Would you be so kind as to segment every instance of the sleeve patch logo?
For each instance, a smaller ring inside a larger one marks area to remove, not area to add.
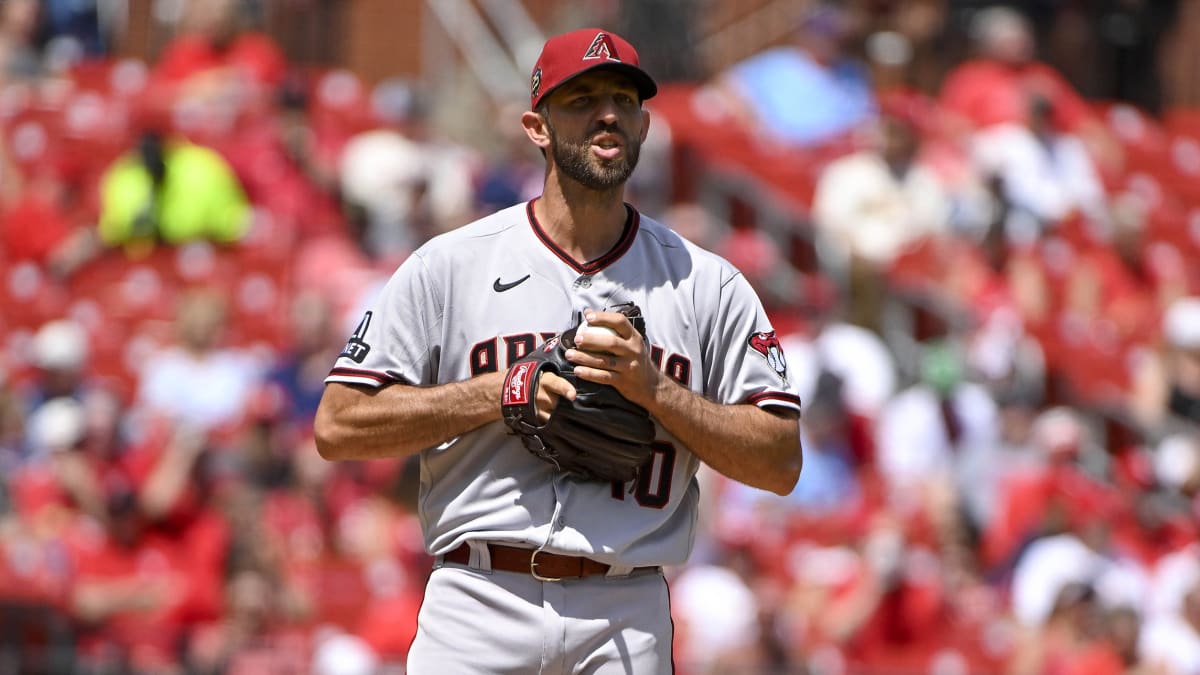
[[[782,380],[785,386],[787,385],[786,361],[780,341],[774,331],[753,333],[746,342],[751,349],[765,358],[770,366]]]
[[[372,311],[367,311],[339,356],[346,357],[359,364],[363,362],[371,348],[364,340],[366,334],[373,315]]]

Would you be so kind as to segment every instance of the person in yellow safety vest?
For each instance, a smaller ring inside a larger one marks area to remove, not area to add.
[[[251,208],[243,189],[229,164],[215,151],[180,138],[166,139],[156,131],[141,135],[137,148],[125,154],[106,170],[101,179],[101,205],[98,229],[101,240],[108,246],[124,246],[130,254],[146,253],[159,243],[173,245],[199,240],[228,243],[241,239],[249,229]]]

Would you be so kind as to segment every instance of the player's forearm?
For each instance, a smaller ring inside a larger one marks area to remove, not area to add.
[[[503,373],[492,373],[461,382],[429,387],[417,387],[397,384],[376,389],[333,383],[327,385],[314,422],[316,444],[321,456],[329,460],[370,459],[408,456],[437,445],[500,418],[499,400]]]
[[[802,465],[802,456],[797,419],[791,411],[776,414],[752,405],[721,405],[700,396],[664,377],[656,389],[654,401],[648,409],[661,425],[714,470],[734,480],[783,495],[790,493],[799,478]]]

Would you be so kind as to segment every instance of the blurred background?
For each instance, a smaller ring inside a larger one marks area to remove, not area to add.
[[[412,460],[330,464],[316,456],[310,427],[324,377],[371,297],[399,262],[428,237],[539,194],[543,162],[519,130],[530,68],[547,34],[595,24],[629,37],[660,84],[649,137],[627,195],[638,208],[735,263],[756,286],[780,334],[803,399],[804,472],[794,493],[778,498],[701,470],[704,503],[691,564],[671,570],[677,672],[682,675],[808,673],[1200,673],[1200,1],[723,0],[0,0],[0,673],[402,673],[429,564],[413,511],[418,477]]]

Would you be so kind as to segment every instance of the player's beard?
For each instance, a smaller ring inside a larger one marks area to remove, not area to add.
[[[640,155],[640,140],[631,137],[615,125],[594,129],[582,139],[578,141],[569,141],[561,138],[547,116],[547,125],[551,142],[551,151],[555,164],[563,174],[589,188],[596,190],[608,190],[621,186],[626,182],[636,166]],[[624,152],[619,156],[611,160],[605,160],[595,157],[590,150],[592,136],[605,131],[619,135],[624,140]]]

